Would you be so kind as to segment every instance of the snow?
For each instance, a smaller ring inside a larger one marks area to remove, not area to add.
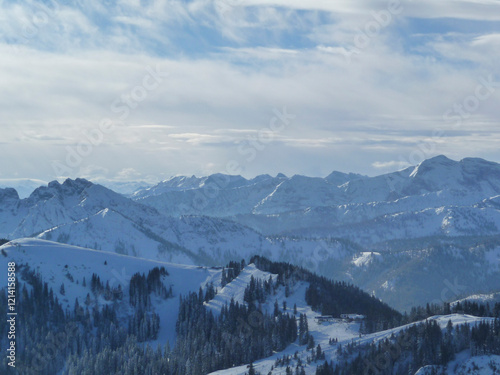
[[[418,370],[415,375],[432,375],[434,369],[443,371],[438,374],[451,375],[496,375],[500,374],[500,356],[496,355],[484,356],[477,356],[471,357],[468,350],[457,354],[455,359],[447,364],[447,366],[425,366]]]
[[[243,304],[243,294],[252,277],[263,280],[276,279],[276,275],[261,271],[252,264],[247,265],[236,278],[224,287],[220,289],[221,269],[174,264],[76,247],[38,239],[25,238],[13,241],[0,247],[5,256],[0,257],[0,267],[7,268],[7,262],[15,261],[18,268],[23,264],[29,265],[31,269],[40,273],[43,279],[54,291],[65,308],[72,308],[76,297],[82,305],[88,292],[92,295],[90,288],[90,280],[93,273],[97,274],[104,283],[109,282],[110,286],[122,286],[125,295],[128,295],[128,286],[131,276],[137,272],[146,273],[154,267],[165,267],[169,274],[162,280],[167,287],[172,286],[175,297],[164,300],[152,298],[154,311],[160,315],[160,330],[158,340],[149,343],[163,345],[168,341],[172,346],[175,341],[175,327],[179,304],[179,295],[185,295],[211,283],[218,289],[217,295],[205,305],[216,313],[233,298]],[[318,322],[315,318],[318,314],[305,303],[304,296],[308,283],[300,282],[290,287],[287,295],[284,287],[280,287],[274,294],[268,297],[261,307],[264,311],[272,312],[276,300],[281,310],[286,300],[286,311],[292,314],[296,304],[298,314],[306,314],[310,332],[314,337],[316,344],[320,344],[328,360],[337,361],[337,346],[353,342],[360,347],[386,339],[415,323],[367,335],[359,335],[360,323],[343,321],[339,319],[329,322]],[[476,357],[471,359],[466,354],[458,355],[452,366],[458,370],[448,374],[459,375],[464,374],[476,365],[483,372],[472,372],[480,375],[487,374],[490,359],[499,363],[500,357]],[[266,375],[277,359],[287,355],[293,356],[296,351],[304,363],[311,352],[294,342],[282,352],[254,363],[256,370]],[[450,319],[454,325],[466,323],[472,325],[482,321],[490,321],[494,318],[480,318],[468,315],[453,314],[444,316],[435,316],[428,319],[436,321],[444,331]],[[132,311],[126,298],[119,303],[120,318],[125,325],[126,318]],[[244,365],[213,373],[221,375],[243,375],[248,369]],[[312,375],[321,361],[307,365],[305,374]],[[278,367],[272,374],[285,374],[285,368]],[[60,295],[59,288],[64,282],[66,294]],[[329,339],[337,339],[339,344],[329,345]],[[99,297],[97,303],[101,304],[110,303]],[[0,287],[6,287],[6,278],[0,281]],[[425,375],[429,368],[420,369],[420,374]],[[81,285],[84,277],[87,281],[87,286]],[[17,277],[23,277],[20,269]],[[100,214],[110,214],[104,211]]]
[[[374,261],[376,258],[381,257],[381,254],[377,252],[362,252],[360,256],[354,258],[352,262],[356,267],[360,267],[365,266]]]
[[[412,323],[391,329],[382,331],[367,335],[359,339],[353,341],[361,345],[365,345],[378,342],[390,338],[393,334],[395,335],[407,328],[425,321],[435,321],[443,331],[445,329],[450,319],[454,326],[457,325],[466,323],[470,325],[474,325],[482,321],[493,322],[495,318],[484,318],[463,314],[452,314],[450,315],[439,315],[430,317],[422,321]]]
[[[469,358],[458,365],[458,369],[454,370],[454,366],[448,366],[448,375],[491,375],[500,374],[500,356],[496,355],[492,355],[490,356],[477,356]],[[496,371],[492,370],[496,367]]]
[[[244,290],[250,283],[252,277],[257,280],[259,279],[263,282],[267,280],[271,277],[275,282],[278,276],[257,269],[254,264],[249,264],[244,268],[236,278],[222,288],[212,300],[204,304],[209,308],[213,310],[214,312],[219,313],[224,305],[229,305],[232,299],[240,304],[245,304],[244,299]],[[220,279],[218,284],[213,283],[215,288],[220,284]]]
[[[305,306],[301,305],[298,311],[306,314],[308,318],[309,329],[315,340],[316,345],[319,343],[328,361],[332,360],[335,362],[337,358],[336,352],[338,345],[344,346],[349,343],[353,343],[357,344],[361,347],[387,339],[412,325],[418,324],[424,321],[409,324],[404,326],[367,335],[359,335],[359,323],[348,323],[339,320],[333,323],[320,324],[316,323],[314,317],[318,315]],[[296,344],[292,344],[284,351],[276,354],[268,358],[254,362],[254,368],[263,374],[267,374],[277,359],[287,355],[293,356],[296,351],[300,357],[305,362],[306,357],[310,355],[310,351],[307,351],[305,346],[299,346]],[[467,323],[471,325],[476,324],[481,321],[493,321],[493,318],[480,318],[467,315],[454,314],[443,316],[435,316],[427,319],[436,321],[443,331],[445,329],[450,319],[454,325]],[[248,371],[247,364],[229,369],[213,372],[212,375],[243,375]],[[316,367],[325,361],[316,361],[306,366],[305,370],[307,375],[314,375],[316,371]],[[278,367],[273,370],[273,375],[285,374],[286,366],[284,367]],[[332,346],[328,342],[329,338],[338,338],[338,343]],[[430,368],[426,369],[421,369],[420,375],[427,375]],[[290,367],[295,367],[296,361],[292,360]],[[291,298],[291,301],[298,297],[295,293]],[[465,372],[458,373],[449,373],[454,375],[465,374]],[[489,374],[493,374],[486,372],[481,372],[477,375]]]
[[[177,320],[179,304],[179,295],[186,295],[190,292],[196,292],[214,278],[220,278],[220,270],[201,267],[180,265],[76,247],[43,240],[26,238],[13,241],[0,247],[8,256],[0,256],[0,267],[7,270],[7,262],[15,261],[18,268],[23,264],[29,266],[31,270],[38,272],[42,275],[43,281],[48,283],[55,293],[64,308],[72,308],[76,299],[82,305],[88,292],[92,297],[90,286],[92,274],[96,273],[104,284],[109,281],[110,287],[117,287],[121,284],[125,297],[129,294],[128,288],[131,277],[138,272],[147,274],[150,270],[156,267],[165,267],[169,275],[164,278],[164,283],[167,288],[172,285],[174,296],[166,300],[152,298],[152,302],[155,312],[160,315],[160,331],[157,339],[153,345],[158,343],[164,345],[168,340],[172,345],[175,341],[175,324]],[[132,311],[127,296],[119,304],[120,318],[125,319]],[[63,282],[65,286],[65,295],[60,295],[59,290]],[[0,287],[6,287],[7,278],[1,278]],[[98,303],[102,305],[109,302],[100,297]],[[82,284],[84,276],[88,284],[84,288]],[[70,280],[67,275],[71,276],[75,281]],[[19,270],[18,277],[22,276]]]
[[[471,295],[469,296],[450,303],[451,306],[455,306],[458,302],[462,303],[466,301],[471,302],[479,303],[480,304],[484,304],[489,303],[492,308],[495,303],[500,303],[500,292],[496,292],[498,293],[483,294],[479,294]]]
[[[397,283],[397,280],[395,279],[391,279],[393,280],[386,280],[381,286],[381,288],[385,290],[394,291],[395,287]]]
[[[293,306],[297,305],[297,319],[299,314],[306,314],[308,321],[309,332],[313,335],[316,345],[320,344],[327,357],[333,356],[337,347],[329,345],[329,338],[337,338],[342,345],[358,337],[360,325],[355,322],[348,322],[337,319],[333,322],[318,323],[315,318],[319,314],[310,308],[305,302],[304,298],[306,289],[309,285],[304,282],[300,282],[290,288],[290,292],[288,297],[286,297],[284,287],[280,288],[275,295],[269,296],[266,301],[262,306],[263,310],[272,312],[276,300],[282,312],[283,301],[286,301],[287,309],[287,313],[293,313]],[[276,359],[281,358],[285,355],[293,356],[296,351],[304,363],[311,352],[306,350],[306,345],[301,346],[296,343],[292,343],[283,351],[275,354],[270,357],[254,362],[254,368],[263,374],[267,374],[275,363]],[[211,374],[224,375],[242,375],[248,371],[247,364],[229,369],[217,371]],[[316,364],[312,364],[306,367],[306,374],[315,374],[316,365],[322,363],[322,360]],[[286,367],[278,367],[273,370],[273,374],[285,374]]]

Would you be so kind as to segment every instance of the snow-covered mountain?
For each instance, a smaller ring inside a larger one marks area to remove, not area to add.
[[[413,305],[441,299],[441,291],[457,277],[467,286],[446,296],[450,300],[474,293],[487,293],[500,290],[498,241],[500,224],[499,165],[479,159],[465,159],[457,163],[444,157],[436,157],[411,168],[382,176],[370,177],[335,172],[325,178],[291,177],[262,175],[250,180],[238,176],[214,175],[207,177],[175,177],[147,190],[143,190],[130,199],[84,179],[68,180],[61,184],[55,181],[38,188],[27,198],[21,199],[14,189],[0,189],[0,238],[33,237],[157,260],[197,265],[217,265],[257,255],[302,265],[308,269],[326,276],[351,282],[362,287],[401,310],[408,309]]]
[[[318,324],[314,319],[313,314],[310,318],[313,335],[318,338],[315,342],[321,346],[326,361],[335,363],[340,362],[342,357],[338,352],[339,347],[349,346],[366,348],[370,345],[376,345],[388,340],[399,334],[404,330],[422,323],[435,322],[442,332],[446,331],[447,324],[451,321],[453,326],[467,324],[472,327],[483,321],[493,322],[493,318],[481,318],[460,314],[442,316],[433,316],[428,319],[403,326],[367,335],[359,335],[359,324],[339,321],[327,324]],[[500,367],[500,355],[478,356],[471,355],[470,351],[463,351],[445,366],[425,366],[410,374],[419,375],[430,375],[438,373],[449,375],[464,375],[468,374],[483,375],[495,375],[494,369]],[[276,354],[269,358],[257,361],[252,366],[262,374],[268,374],[271,370],[273,374],[286,374],[286,367],[294,368],[297,363],[305,363],[312,354],[304,347],[297,345],[291,345],[287,350]],[[230,369],[213,372],[211,375],[243,375],[248,374],[248,364]],[[385,369],[384,365],[366,363],[360,374],[372,374]],[[387,355],[397,361],[401,351],[397,343],[387,346]],[[281,368],[276,366],[276,362],[283,357],[290,357],[291,361]],[[314,363],[304,372],[308,375],[316,374],[317,366],[322,363]],[[329,338],[337,338],[339,342],[334,345],[329,344]],[[446,372],[431,372],[437,370]]]
[[[356,246],[344,241],[327,241],[287,238],[268,238],[249,228],[228,220],[203,216],[192,216],[174,217],[163,215],[154,208],[131,200],[106,188],[83,179],[68,180],[61,184],[56,181],[49,183],[47,187],[39,187],[28,199],[20,199],[14,189],[0,189],[0,237],[6,238],[33,237],[129,255],[188,264],[205,265],[224,264],[231,260],[238,260],[256,255],[264,255],[273,259],[292,260],[301,259],[312,268],[316,267],[320,260],[310,257],[319,248],[328,257],[336,258],[350,254],[357,250]]]
[[[334,172],[325,178],[314,178],[297,175],[289,177],[279,173],[275,178],[268,175],[261,175],[249,180],[239,176],[233,176],[218,174],[200,178],[194,177],[175,177],[162,182],[154,187],[136,193],[133,198],[143,203],[156,207],[163,212],[170,215],[188,214],[193,215],[205,215],[221,217],[253,213],[277,213],[317,206],[322,206],[342,202],[340,185],[344,184],[352,179],[363,179],[362,175]]]
[[[124,181],[120,180],[98,179],[99,180],[92,179],[93,182],[103,185],[109,189],[128,197],[132,196],[139,191],[147,189],[155,185],[149,182],[143,181]]]
[[[161,325],[158,342],[164,344],[169,340],[172,344],[175,340],[175,326],[179,305],[179,295],[197,291],[215,278],[220,277],[220,270],[161,262],[62,244],[54,242],[27,238],[18,239],[0,247],[4,256],[0,256],[0,263],[3,269],[7,269],[7,262],[15,262],[18,273],[18,277],[22,280],[21,270],[25,267],[40,274],[49,287],[58,292],[64,283],[64,294],[59,293],[58,298],[65,308],[72,309],[76,299],[83,303],[88,293],[93,295],[90,282],[93,274],[98,275],[103,283],[115,288],[121,287],[125,296],[129,294],[128,286],[133,275],[137,273],[147,273],[155,267],[165,267],[169,274],[164,281],[166,286],[172,286],[174,298],[164,300],[158,299],[153,301],[155,311],[162,314],[162,320],[174,323]],[[123,318],[127,317],[131,310],[123,300],[121,309]],[[101,306],[111,303],[101,296],[94,302]],[[6,287],[7,278],[3,278],[0,282],[0,288]]]
[[[424,320],[371,333],[364,332],[363,321],[335,316],[323,321],[318,319],[319,311],[313,309],[307,297],[307,289],[320,278],[292,276],[281,287],[278,280],[290,272],[279,270],[278,264],[272,265],[281,275],[262,270],[254,264],[246,265],[236,277],[222,285],[224,271],[220,268],[214,268],[180,265],[60,244],[54,242],[28,238],[15,240],[0,247],[0,268],[7,269],[8,262],[15,262],[19,281],[30,288],[29,281],[35,273],[48,285],[43,294],[53,295],[66,311],[66,320],[70,318],[78,305],[93,313],[85,315],[85,319],[75,317],[73,323],[81,324],[81,330],[89,329],[87,323],[98,325],[96,311],[113,310],[117,315],[113,323],[131,330],[130,320],[136,311],[130,302],[132,280],[139,274],[150,275],[153,269],[166,269],[160,279],[160,284],[171,289],[168,298],[163,298],[151,292],[147,313],[159,316],[158,334],[144,342],[154,347],[160,344],[159,354],[168,345],[175,346],[178,335],[178,319],[188,313],[181,309],[182,297],[186,298],[189,293],[202,294],[213,287],[216,292],[202,304],[208,313],[216,317],[231,304],[247,305],[246,292],[252,284],[272,281],[276,285],[270,295],[259,303],[259,318],[250,316],[247,321],[235,320],[227,323],[243,326],[239,337],[229,339],[234,340],[251,335],[259,319],[264,319],[262,314],[288,313],[307,320],[308,343],[301,343],[298,339],[288,345],[284,349],[253,361],[252,367],[262,374],[287,374],[288,369],[303,368],[305,375],[315,375],[317,370],[325,361],[342,366],[347,366],[359,355],[366,355],[377,348],[391,355],[391,362],[403,367],[410,359],[411,352],[402,352],[414,347],[408,340],[420,341],[407,332],[426,329],[433,325],[445,336],[454,328],[467,323],[467,330],[483,324],[494,324],[494,318],[455,314],[431,316]],[[433,374],[432,370],[446,370],[445,374],[458,375],[471,373],[480,374],[493,374],[491,366],[500,366],[500,355],[482,356],[471,351],[475,348],[471,345],[471,349],[461,351],[445,365],[429,365],[414,369],[412,374]],[[65,362],[60,360],[71,340],[66,333],[54,349],[64,374],[68,373],[68,367],[75,359]],[[96,293],[91,281],[98,278],[98,282],[113,290],[119,287],[122,297],[111,300],[104,294]],[[243,375],[249,373],[248,363],[210,373],[221,375]],[[367,267],[381,256],[374,253],[363,253],[353,261],[356,267]],[[370,369],[385,369],[384,362],[364,360],[361,371]],[[50,361],[33,361],[26,363],[40,373]],[[42,287],[38,291],[33,288],[31,293],[19,293],[19,299],[36,298],[38,293],[42,294]],[[53,346],[54,339],[50,335],[43,339],[43,345]],[[99,355],[116,357],[111,346]],[[7,288],[7,278],[1,278],[0,289]],[[92,325],[86,335],[91,335],[94,329]],[[24,311],[19,314],[19,319],[29,312]],[[115,343],[115,348],[126,343]],[[349,303],[355,302],[351,294]],[[456,345],[463,345],[457,338]],[[340,285],[348,293],[348,287]],[[356,292],[360,298],[368,298]],[[345,311],[353,314],[361,311]],[[110,364],[120,362],[114,359]],[[31,342],[34,347],[39,343]],[[339,300],[340,305],[346,302]]]
[[[328,269],[335,270],[331,275],[337,274],[345,280],[350,280],[398,309],[409,311],[412,306],[453,301],[477,293],[492,293],[500,290],[500,248],[497,238],[469,240],[462,238],[450,241],[443,238],[430,238],[404,242],[399,241],[388,244],[386,249],[382,246],[373,248],[370,252],[365,251],[357,254],[352,259],[346,258],[337,262],[327,261],[323,262],[319,272],[325,275]]]
[[[257,230],[265,235],[288,234],[323,237],[328,236],[347,238],[365,245],[391,240],[442,235],[450,236],[491,235],[500,233],[499,197],[500,193],[500,165],[477,158],[467,158],[457,162],[442,156],[438,156],[401,171],[373,177],[335,172],[325,178],[313,178],[302,176],[287,177],[281,174],[276,177],[262,176],[252,180],[246,180],[239,176],[214,175],[209,177],[195,178],[176,177],[135,195],[134,199],[142,203],[156,208],[167,215],[205,215],[215,217],[224,217]]]

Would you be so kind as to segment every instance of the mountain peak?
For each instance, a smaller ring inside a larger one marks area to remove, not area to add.
[[[74,180],[68,178],[61,184],[56,180],[49,182],[47,186],[42,186],[38,188],[31,194],[29,198],[36,200],[40,199],[44,200],[59,194],[70,195],[79,194],[88,187],[93,186],[93,183],[85,179],[81,178],[77,178]]]
[[[77,178],[73,180],[69,178],[67,179],[66,179],[62,185],[63,186],[73,187],[78,186],[85,186],[85,187],[93,185],[93,183],[83,178]]]
[[[9,188],[1,189],[0,187],[0,202],[3,202],[8,200],[12,200],[16,201],[20,199],[17,191],[13,188]]]
[[[490,161],[480,158],[469,157],[461,160],[460,163],[465,168],[470,168],[468,169],[475,168],[499,168],[500,164],[495,162]]]
[[[333,171],[332,173],[325,177],[325,180],[337,186],[339,186],[345,183],[355,179],[359,179],[364,177],[365,176],[359,174],[353,173],[345,173],[337,171]]]
[[[449,158],[444,155],[437,155],[437,156],[427,159],[420,163],[420,165],[445,165],[447,166],[457,164],[457,162]]]
[[[414,178],[423,174],[429,173],[434,170],[449,169],[459,164],[455,160],[450,159],[443,155],[439,155],[425,160],[416,166],[410,176]]]

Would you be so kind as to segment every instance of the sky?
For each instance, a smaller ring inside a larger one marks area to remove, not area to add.
[[[157,181],[176,175],[206,175],[219,172],[250,177],[265,173],[274,174],[324,176],[335,170],[373,175],[397,170],[442,153],[453,159],[480,157],[500,163],[500,58],[500,0],[422,0],[418,1],[340,0],[231,0],[153,1],[20,1],[0,0],[0,179],[31,178],[45,180],[81,177],[97,180],[134,180]]]

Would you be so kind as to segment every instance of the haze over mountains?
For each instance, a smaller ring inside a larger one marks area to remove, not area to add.
[[[68,180],[63,183],[53,182],[37,189],[27,199],[20,199],[14,189],[0,189],[0,236],[8,238],[33,237],[152,259],[199,265],[217,265],[255,255],[263,255],[275,260],[290,261],[329,277],[353,282],[399,309],[407,309],[413,305],[443,299],[442,290],[447,289],[447,298],[464,296],[468,293],[497,291],[500,287],[500,229],[500,164],[470,157],[457,162],[440,155],[398,172],[372,177],[334,172],[325,178],[261,175],[249,180],[242,177],[217,174],[206,177],[174,177],[150,188],[137,191],[129,198],[83,179]]]

